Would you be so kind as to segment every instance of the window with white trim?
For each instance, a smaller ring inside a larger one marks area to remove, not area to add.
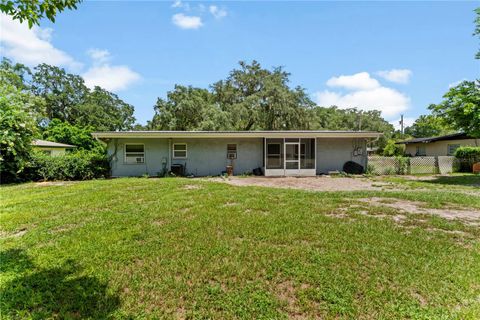
[[[447,155],[449,156],[453,156],[455,152],[460,146],[460,144],[448,144],[447,147]]]
[[[173,144],[173,158],[176,159],[186,159],[187,157],[187,144],[185,143],[177,143]]]
[[[125,163],[128,164],[143,164],[145,161],[145,151],[144,144],[125,144]]]

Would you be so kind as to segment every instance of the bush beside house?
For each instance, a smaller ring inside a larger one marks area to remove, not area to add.
[[[471,172],[474,163],[480,162],[480,147],[459,147],[455,152],[454,156],[459,160],[460,166],[460,171],[463,172]]]

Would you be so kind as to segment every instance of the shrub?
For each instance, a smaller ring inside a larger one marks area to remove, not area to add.
[[[409,173],[410,159],[407,157],[397,156],[396,158],[397,162],[396,167],[396,174],[401,175],[405,175]]]
[[[25,179],[28,180],[87,180],[97,178],[103,178],[108,176],[109,172],[109,162],[106,154],[97,150],[91,151],[79,150],[60,156],[52,156],[46,155],[40,152],[33,152],[27,169]]]
[[[460,167],[459,170],[463,172],[471,172],[472,170],[473,164],[477,162],[480,162],[480,147],[459,147],[455,152],[454,156],[459,160]]]

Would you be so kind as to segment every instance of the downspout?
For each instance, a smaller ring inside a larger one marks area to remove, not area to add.
[[[168,140],[168,156],[167,169],[167,173],[169,172],[171,167],[172,161],[171,148],[172,140],[170,137]]]

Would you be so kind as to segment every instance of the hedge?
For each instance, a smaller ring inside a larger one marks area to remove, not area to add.
[[[78,150],[61,156],[52,156],[44,154],[40,152],[32,152],[30,161],[25,171],[25,179],[34,181],[43,180],[85,180],[97,178],[103,178],[108,176],[110,171],[108,158],[104,153],[97,151]]]
[[[458,159],[459,159],[460,165],[460,171],[465,172],[471,172],[474,163],[480,162],[480,147],[459,147],[455,152],[454,156]]]

